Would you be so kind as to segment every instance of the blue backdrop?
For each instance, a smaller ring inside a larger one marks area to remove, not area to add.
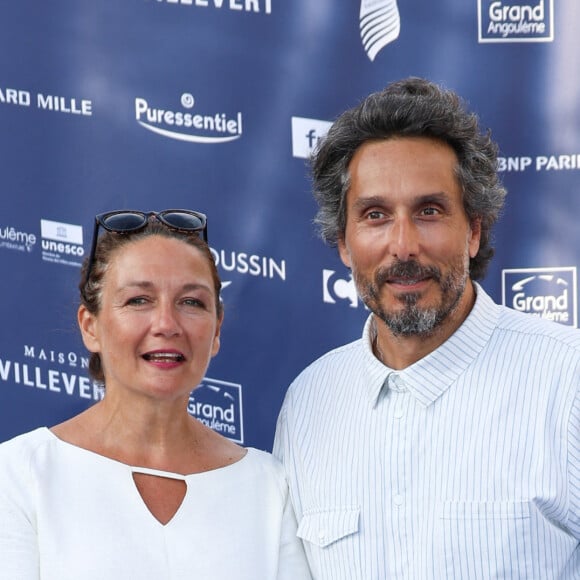
[[[77,287],[80,262],[89,248],[94,214],[113,208],[160,209],[185,206],[209,214],[209,239],[226,286],[223,293],[226,309],[221,352],[212,362],[205,381],[191,394],[190,411],[225,435],[244,444],[270,449],[278,410],[288,384],[304,366],[330,348],[359,337],[366,311],[357,299],[350,277],[334,250],[324,246],[311,226],[315,211],[305,159],[336,116],[391,81],[409,75],[425,76],[459,92],[491,130],[501,149],[500,169],[509,194],[505,213],[496,232],[497,255],[483,285],[499,303],[577,327],[577,269],[580,262],[580,74],[580,4],[575,0],[469,0],[356,0],[340,3],[323,0],[142,0],[86,2],[20,0],[0,7],[0,269],[1,273],[0,398],[0,441],[40,425],[52,425],[82,410],[102,396],[86,377],[87,356],[76,327]]]

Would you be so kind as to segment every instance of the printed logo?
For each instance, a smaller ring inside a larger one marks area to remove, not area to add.
[[[567,171],[580,169],[580,153],[574,153],[572,154],[548,155],[539,155],[534,157],[526,156],[520,156],[498,157],[498,171],[503,172],[524,172],[531,168],[537,172]]]
[[[292,125],[292,145],[293,157],[308,159],[317,146],[327,133],[332,123],[327,121],[298,117],[292,117],[291,121]]]
[[[174,4],[194,7],[207,8],[211,8],[229,10],[237,12],[259,13],[272,14],[272,0],[155,0],[159,3]]]
[[[360,33],[363,46],[370,60],[373,61],[382,48],[398,38],[400,31],[400,17],[396,0],[361,0],[359,19]]]
[[[26,344],[23,349],[23,356],[15,360],[0,358],[0,382],[4,382],[17,387],[24,387],[29,393],[31,388],[55,395],[65,396],[94,401],[100,401],[104,395],[102,384],[91,380],[88,376],[79,373],[88,367],[88,357],[69,351]]]
[[[206,377],[192,392],[189,399],[188,410],[190,414],[212,429],[226,437],[240,444],[244,444],[242,393],[242,385],[213,379]]]
[[[278,279],[284,281],[286,280],[286,260],[277,260],[271,257],[255,254],[249,254],[245,252],[232,251],[227,251],[223,249],[216,250],[215,248],[209,247],[215,262],[219,269],[222,280],[222,290],[231,284],[231,280],[224,279],[232,273],[263,278],[271,280]]]
[[[77,367],[85,369],[89,367],[89,357],[85,355],[80,355],[73,351],[64,351],[42,346],[40,347],[30,344],[24,344],[24,357],[27,358],[59,365],[65,365],[75,369]]]
[[[478,43],[503,42],[552,42],[554,38],[554,25],[553,0],[534,0],[526,2],[521,0],[515,2],[511,0],[478,0]]]
[[[63,113],[73,115],[92,116],[92,101],[87,99],[73,98],[63,96],[40,93],[33,94],[26,90],[0,87],[0,104],[6,104],[27,107],[35,106],[37,109]]]
[[[0,248],[3,248],[25,252],[32,252],[37,240],[35,234],[19,231],[12,226],[0,227]]]
[[[43,260],[66,265],[76,266],[80,266],[84,255],[82,226],[59,222],[41,219],[42,253]]]
[[[334,270],[323,269],[323,303],[335,304],[339,301],[348,300],[352,308],[358,308],[358,297],[355,284],[351,273],[348,279],[340,278]]]
[[[146,99],[139,97],[135,98],[135,106],[136,120],[143,128],[168,138],[194,143],[211,144],[230,142],[239,139],[242,134],[242,114],[239,112],[231,116],[223,112],[211,113],[197,113],[192,111],[196,103],[194,97],[189,93],[183,93],[180,102],[182,110],[170,110],[166,108],[159,108],[151,107]]]
[[[555,321],[568,326],[577,327],[577,276],[575,267],[553,268],[505,269],[502,273],[502,300],[504,305],[519,311],[529,313],[542,318]]]

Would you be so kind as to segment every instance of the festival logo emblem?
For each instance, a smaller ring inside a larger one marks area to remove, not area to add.
[[[0,224],[0,247],[23,252],[32,252],[35,246],[37,240],[35,234],[18,230],[14,227]]]
[[[188,410],[190,414],[212,429],[239,444],[244,444],[242,394],[242,385],[208,378],[204,378],[200,384],[192,392],[189,399]]]
[[[568,326],[577,327],[577,302],[576,267],[571,267],[553,268],[507,269],[502,272],[502,298],[503,304],[518,311],[530,313],[539,317],[555,321]]]
[[[361,38],[363,46],[370,60],[373,61],[382,48],[398,38],[400,31],[400,17],[396,0],[361,0],[359,21]]]
[[[518,1],[494,0],[478,0],[478,43],[503,42],[550,42],[554,40],[554,17],[553,0]]]

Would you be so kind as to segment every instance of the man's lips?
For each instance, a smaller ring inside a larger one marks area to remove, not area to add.
[[[427,281],[430,277],[423,277],[419,278],[389,278],[386,282],[390,284],[396,285],[411,286]]]

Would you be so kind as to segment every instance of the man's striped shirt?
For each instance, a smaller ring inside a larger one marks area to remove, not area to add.
[[[403,371],[392,371],[374,357],[371,346],[372,314],[366,323],[362,338],[328,353],[304,370],[289,388],[278,422],[274,452],[285,464],[299,526],[314,577],[318,580],[455,579],[580,579],[580,331],[496,305],[478,285],[476,304],[462,326],[439,348]]]

